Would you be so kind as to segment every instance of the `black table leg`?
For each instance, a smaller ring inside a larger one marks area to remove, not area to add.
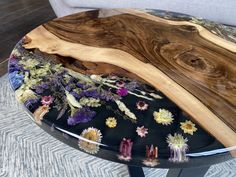
[[[130,177],[145,177],[144,173],[142,169],[142,167],[130,166],[128,166],[128,170],[130,175]]]
[[[166,177],[204,177],[204,176],[208,170],[209,168],[209,166],[205,166],[207,167],[190,168],[180,169],[169,169],[169,170]]]

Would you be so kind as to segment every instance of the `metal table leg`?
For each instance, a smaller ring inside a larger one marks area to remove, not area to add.
[[[169,169],[169,170],[166,177],[204,177],[204,176],[208,170],[209,168],[209,166],[205,166],[207,167],[190,168],[180,169]]]
[[[128,166],[128,170],[130,175],[130,177],[145,177],[144,173],[142,169],[142,167],[130,166]]]

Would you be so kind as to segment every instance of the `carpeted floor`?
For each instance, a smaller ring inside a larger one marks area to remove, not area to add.
[[[11,90],[7,80],[7,75],[0,77],[0,177],[119,177],[128,177],[127,166],[96,158],[74,149],[60,142],[49,135],[42,130],[31,121],[24,112],[22,108],[15,99],[13,91]],[[236,177],[236,159],[227,162],[212,166],[208,171],[206,175],[208,177]],[[147,177],[164,177],[168,170],[152,169],[144,168],[144,172]]]

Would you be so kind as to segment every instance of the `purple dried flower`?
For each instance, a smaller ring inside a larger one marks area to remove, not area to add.
[[[9,79],[14,90],[15,90],[20,87],[23,83],[24,77],[24,75],[18,74],[18,71],[13,71],[15,72],[9,73]]]
[[[34,88],[32,89],[35,89],[35,92],[39,94],[43,93],[45,89],[49,89],[49,84],[52,85],[53,85],[53,84],[45,82],[45,83],[40,84],[32,87]]]
[[[131,91],[132,91],[139,86],[138,82],[134,80],[126,84],[125,88],[126,88]]]
[[[76,83],[76,79],[72,77],[71,77],[67,84],[70,85],[70,84],[74,84],[75,81]]]
[[[39,100],[39,98],[34,98],[36,99],[30,99],[26,101],[24,102],[26,103],[24,103],[27,108],[30,109],[30,107],[34,106],[32,105],[38,102]]]
[[[15,58],[13,57],[15,56],[10,56],[12,57],[8,60],[10,61],[9,67],[9,71],[10,73],[16,71],[23,71],[24,70],[22,66],[18,64],[18,60]]]
[[[74,114],[74,115],[69,117],[67,120],[68,125],[75,125],[79,123],[85,123],[90,121],[95,117],[96,113],[96,112],[91,110],[87,107],[85,107],[78,109]]]
[[[80,99],[81,97],[81,95],[74,91],[73,91],[69,93],[75,97],[75,98]]]
[[[83,88],[84,86],[84,84],[78,83],[76,83],[76,86],[80,88]]]
[[[90,90],[92,89],[88,90],[84,90],[81,94],[81,96],[93,97],[94,98],[99,98],[100,95],[98,91],[96,89]]]
[[[48,83],[44,83],[39,86],[42,87],[44,89],[48,89],[49,87]]]
[[[69,92],[72,90],[72,89],[70,85],[68,85],[64,88]]]
[[[39,94],[43,93],[44,89],[40,86],[36,86],[38,87],[35,87],[35,91],[38,95]]]
[[[120,99],[120,97],[116,95],[115,95],[109,90],[110,91],[102,90],[101,94],[100,95],[100,99],[102,99],[108,101],[113,101],[117,99]]]
[[[127,89],[122,87],[122,88],[117,89],[116,93],[120,96],[124,96],[128,95],[128,90]]]
[[[61,77],[65,75],[67,73],[69,73],[64,69],[62,70],[61,71],[56,73],[57,77]]]

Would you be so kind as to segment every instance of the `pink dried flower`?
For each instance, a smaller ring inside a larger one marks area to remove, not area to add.
[[[120,155],[119,153],[118,157],[120,160],[129,161],[131,160],[131,154],[133,143],[130,139],[123,138],[123,139],[120,144],[120,149],[119,149],[120,151]]]
[[[117,81],[116,84],[117,87],[124,87],[125,86],[125,82],[121,81]]]
[[[116,93],[120,96],[124,96],[128,95],[128,90],[126,88],[122,87],[122,88],[117,89]]]
[[[148,135],[148,129],[143,126],[141,127],[137,127],[136,131],[139,136],[141,137],[145,137],[146,135],[147,133]]]
[[[136,106],[138,110],[142,110],[142,111],[147,109],[148,108],[148,104],[144,101],[138,101],[136,104]]]
[[[53,97],[51,96],[43,96],[41,100],[41,103],[44,105],[50,105],[53,101]]]

